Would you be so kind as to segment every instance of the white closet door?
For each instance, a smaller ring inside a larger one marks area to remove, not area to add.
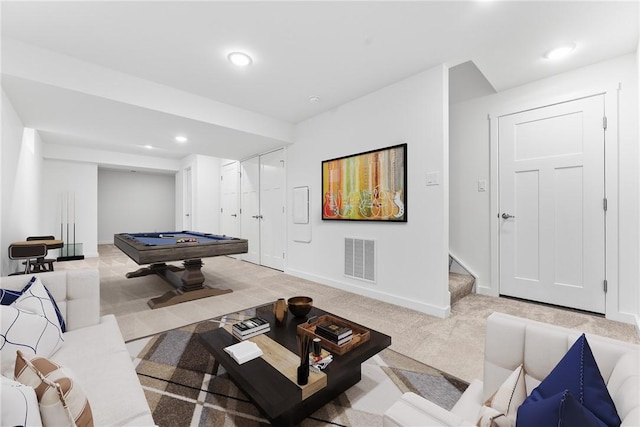
[[[286,232],[285,217],[285,178],[284,149],[260,156],[260,249],[261,253],[260,263],[265,266],[284,271],[285,236]]]
[[[260,264],[260,197],[259,191],[260,185],[260,157],[255,157],[241,162],[241,238],[248,239],[248,253],[243,255],[242,259],[256,264]]]

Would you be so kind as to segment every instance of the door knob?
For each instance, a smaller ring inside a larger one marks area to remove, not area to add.
[[[501,217],[504,219],[505,219],[516,218],[514,217],[516,216],[512,215],[506,213],[502,213]]]
[[[232,217],[237,217],[237,214],[231,214]]]
[[[253,215],[252,218],[257,219],[260,217],[257,215]]]

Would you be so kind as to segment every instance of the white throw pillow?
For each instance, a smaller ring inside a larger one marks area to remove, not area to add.
[[[41,415],[44,425],[53,426],[73,425],[79,427],[93,427],[93,418],[91,409],[85,393],[69,370],[43,357],[35,355],[24,355],[19,350],[15,368],[15,377],[18,381],[35,389]]]
[[[0,425],[5,426],[40,426],[42,425],[36,393],[33,388],[7,378],[3,376],[0,379],[0,408],[3,408],[0,412]]]
[[[0,353],[1,363],[0,368],[2,373],[7,376],[12,372],[16,357],[16,351],[20,350],[26,354],[36,354],[48,357],[60,348],[64,341],[61,329],[54,306],[44,286],[40,280],[36,280],[18,299],[8,306],[0,306]]]
[[[524,401],[527,397],[525,378],[525,373],[522,365],[519,365],[511,374],[492,396],[486,401],[481,409],[477,426],[480,427],[510,427],[515,426],[516,422],[517,409]]]

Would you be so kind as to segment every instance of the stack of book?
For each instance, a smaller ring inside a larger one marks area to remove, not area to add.
[[[353,332],[351,328],[331,322],[325,322],[317,324],[315,330],[315,334],[332,342],[338,345],[342,345],[347,343],[351,341]]]
[[[258,317],[254,317],[237,323],[232,326],[232,335],[241,340],[245,340],[252,337],[268,332],[270,329],[270,325],[268,321],[262,318]]]

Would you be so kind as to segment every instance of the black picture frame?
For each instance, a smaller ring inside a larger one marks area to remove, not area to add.
[[[322,204],[322,220],[394,222],[407,222],[407,143],[396,145],[322,161]]]

